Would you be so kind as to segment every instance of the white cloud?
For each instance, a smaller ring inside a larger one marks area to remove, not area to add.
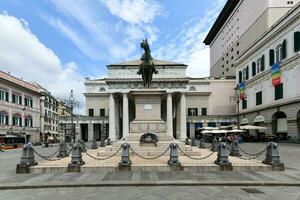
[[[212,25],[212,24],[218,15],[220,10],[223,6],[226,0],[213,0],[211,4],[210,8],[203,16],[191,19],[190,19],[180,28],[182,29],[178,34],[168,35],[169,38],[174,38],[169,41],[169,44],[153,51],[155,57],[161,59],[172,60],[185,63],[189,65],[187,71],[187,75],[193,77],[200,77],[209,76],[210,56],[209,48],[203,44],[203,41]]]
[[[104,3],[112,14],[131,24],[148,24],[152,22],[154,20],[155,16],[160,15],[162,12],[162,6],[155,1],[137,0],[108,0],[110,1],[99,0]]]
[[[82,53],[87,57],[94,60],[100,60],[101,56],[101,53],[94,47],[92,47],[92,43],[87,42],[86,39],[79,34],[69,26],[63,22],[59,19],[57,19],[50,17],[43,17],[49,24],[62,33],[65,37],[69,38]]]
[[[108,58],[112,61],[129,59],[134,54],[137,47],[137,43],[143,38],[148,37],[150,44],[157,40],[158,29],[152,24],[156,16],[163,14],[162,8],[156,1],[136,0],[126,0],[122,1],[114,0],[104,1],[100,0],[90,1],[79,0],[75,1],[71,0],[54,0],[49,2],[54,4],[58,11],[62,13],[66,18],[62,27],[62,23],[54,23],[57,28],[61,32],[75,44],[82,52],[89,50],[78,38],[89,38],[98,49],[102,49],[102,57]],[[104,5],[112,15],[117,17],[118,22],[114,23],[111,23],[104,19],[102,11]],[[81,32],[81,36],[77,34],[75,38],[73,31],[66,30],[66,26],[70,28],[70,24],[79,24],[79,26],[84,29]]]
[[[35,81],[37,82],[46,88],[54,95],[63,99],[67,98],[71,89],[74,89],[75,95],[78,100],[81,104],[81,108],[79,109],[82,113],[84,98],[82,94],[84,90],[84,86],[83,84],[84,78],[79,75],[76,63],[72,62],[63,65],[57,55],[50,49],[45,46],[30,30],[27,22],[24,23],[24,20],[18,19],[3,12],[0,16],[0,25],[1,29],[0,34],[0,70],[7,72],[12,72],[12,74],[18,77],[21,77],[28,81]]]

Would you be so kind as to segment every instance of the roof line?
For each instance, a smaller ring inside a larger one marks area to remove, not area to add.
[[[215,37],[218,33],[233,11],[240,1],[241,0],[228,0],[218,17],[207,35],[203,42],[206,45],[210,45],[212,41],[213,41]]]

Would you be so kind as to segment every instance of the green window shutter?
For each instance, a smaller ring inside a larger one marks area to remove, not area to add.
[[[249,78],[249,66],[247,66],[246,69],[246,80],[250,79]]]
[[[284,60],[287,56],[287,43],[285,39],[282,44],[282,57]]]
[[[9,93],[7,92],[5,92],[5,100],[8,101],[9,101]]]
[[[12,95],[12,102],[15,103],[15,99],[16,97],[13,93]]]
[[[242,83],[242,71],[239,71],[239,83]]]
[[[258,92],[256,94],[256,105],[261,105],[262,103],[262,91]]]
[[[261,60],[261,71],[264,71],[265,67],[265,57],[266,56],[262,55]]]
[[[9,116],[8,115],[4,116],[6,117],[6,123],[4,124],[9,125]]]
[[[295,52],[300,51],[300,32],[298,31],[299,32],[295,32],[294,35],[294,50]]]
[[[252,76],[255,76],[256,74],[256,63],[254,62],[252,62]]]
[[[271,67],[274,63],[275,55],[275,53],[273,49],[272,48],[269,52],[269,58],[270,60],[269,61]]]

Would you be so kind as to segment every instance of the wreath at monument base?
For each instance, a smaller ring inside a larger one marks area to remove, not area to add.
[[[158,143],[158,139],[157,135],[156,135],[152,133],[146,132],[148,133],[143,134],[140,139],[140,144],[154,144],[156,146],[157,141]]]

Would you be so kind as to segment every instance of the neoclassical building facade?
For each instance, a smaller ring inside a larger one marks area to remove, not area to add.
[[[153,60],[158,74],[154,74],[151,87],[144,87],[141,76],[137,74],[141,60],[134,60],[117,64],[112,64],[107,66],[108,72],[108,77],[94,80],[86,79],[85,84],[86,90],[84,94],[86,98],[86,118],[80,116],[74,120],[76,124],[76,138],[88,141],[93,139],[100,140],[100,135],[106,132],[108,137],[113,141],[122,139],[129,140],[139,140],[141,134],[148,132],[154,133],[158,135],[159,140],[169,140],[174,138],[184,141],[187,137],[195,138],[200,127],[211,126],[223,126],[235,123],[235,102],[229,100],[234,94],[235,81],[234,77],[222,77],[218,79],[206,78],[191,78],[186,75],[186,70],[188,66],[183,64],[158,60]],[[70,120],[66,119],[63,123],[70,123]]]
[[[241,124],[254,124],[268,127],[267,131],[284,139],[296,140],[300,139],[300,72],[300,2],[297,5],[281,18],[259,38],[253,43],[245,51],[237,60],[235,65],[236,69],[237,83],[242,84],[245,96],[240,106],[241,112]],[[258,131],[258,136],[261,134]]]

